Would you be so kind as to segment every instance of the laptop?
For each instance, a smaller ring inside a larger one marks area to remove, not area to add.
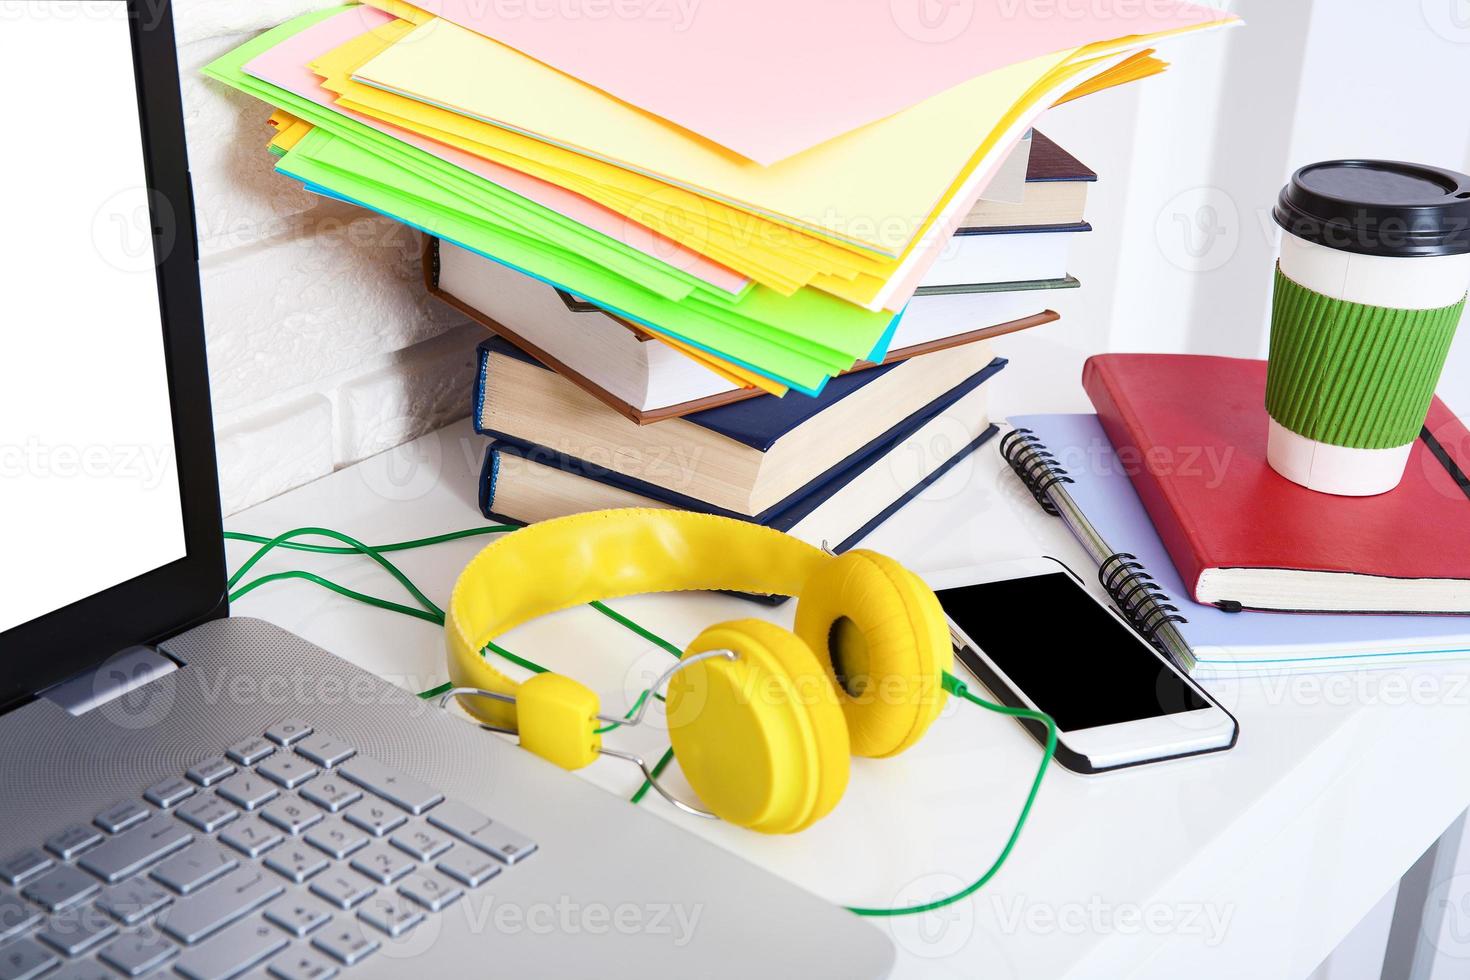
[[[171,13],[159,0],[19,0],[0,13],[0,88],[27,111],[4,160],[7,218],[0,245],[6,314],[0,328],[0,852],[0,980],[178,976],[193,979],[435,976],[842,977],[883,977],[894,961],[891,943],[876,927],[265,622],[229,617],[203,333],[195,231]]]

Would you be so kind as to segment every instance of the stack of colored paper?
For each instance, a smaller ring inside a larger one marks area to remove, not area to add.
[[[275,106],[277,169],[317,192],[371,208],[604,308],[728,378],[780,394],[789,387],[810,394],[859,361],[881,361],[907,301],[1013,146],[1040,113],[1053,104],[1156,73],[1164,67],[1146,46],[1185,32],[1232,23],[1230,15],[1187,3],[1138,7],[1137,17],[1047,16],[1005,3],[977,3],[957,36],[938,36],[927,22],[904,23],[897,6],[872,0],[704,0],[684,23],[614,5],[595,17],[542,17],[466,0],[439,0],[435,15],[398,0],[373,1],[297,17],[214,62],[205,73]]]

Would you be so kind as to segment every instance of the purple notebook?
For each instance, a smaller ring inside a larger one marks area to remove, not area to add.
[[[1120,568],[1127,559],[1113,560],[1114,580],[1145,570],[1152,578],[1152,586],[1144,584],[1128,598],[1137,606],[1136,625],[1198,676],[1370,668],[1470,657],[1470,618],[1458,616],[1404,616],[1227,612],[1191,600],[1120,461],[1094,414],[1018,416],[1007,420],[1030,437],[1007,436],[1008,457],[1041,500],[1069,514],[1069,524],[1081,514],[1084,526],[1073,531],[1098,561],[1122,552],[1135,556],[1140,569]],[[1181,654],[1170,641],[1171,631],[1189,648]],[[1209,467],[1212,461],[1202,457],[1195,465]]]

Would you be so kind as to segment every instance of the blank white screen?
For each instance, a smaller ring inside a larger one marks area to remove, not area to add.
[[[149,223],[141,134],[126,5],[122,2],[61,2],[5,3],[0,22],[0,92],[8,93],[12,106],[29,106],[5,156],[5,227],[0,236],[0,271],[5,307],[0,316],[0,632],[184,557],[186,550],[167,384],[161,315]]]

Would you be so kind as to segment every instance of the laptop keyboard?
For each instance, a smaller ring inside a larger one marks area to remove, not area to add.
[[[106,980],[171,974],[193,980],[228,980],[252,970],[279,980],[326,980],[373,956],[385,940],[405,935],[537,850],[532,840],[421,782],[358,753],[349,743],[293,718],[252,736],[96,815],[92,824],[59,828],[44,841],[0,859],[0,980]]]

